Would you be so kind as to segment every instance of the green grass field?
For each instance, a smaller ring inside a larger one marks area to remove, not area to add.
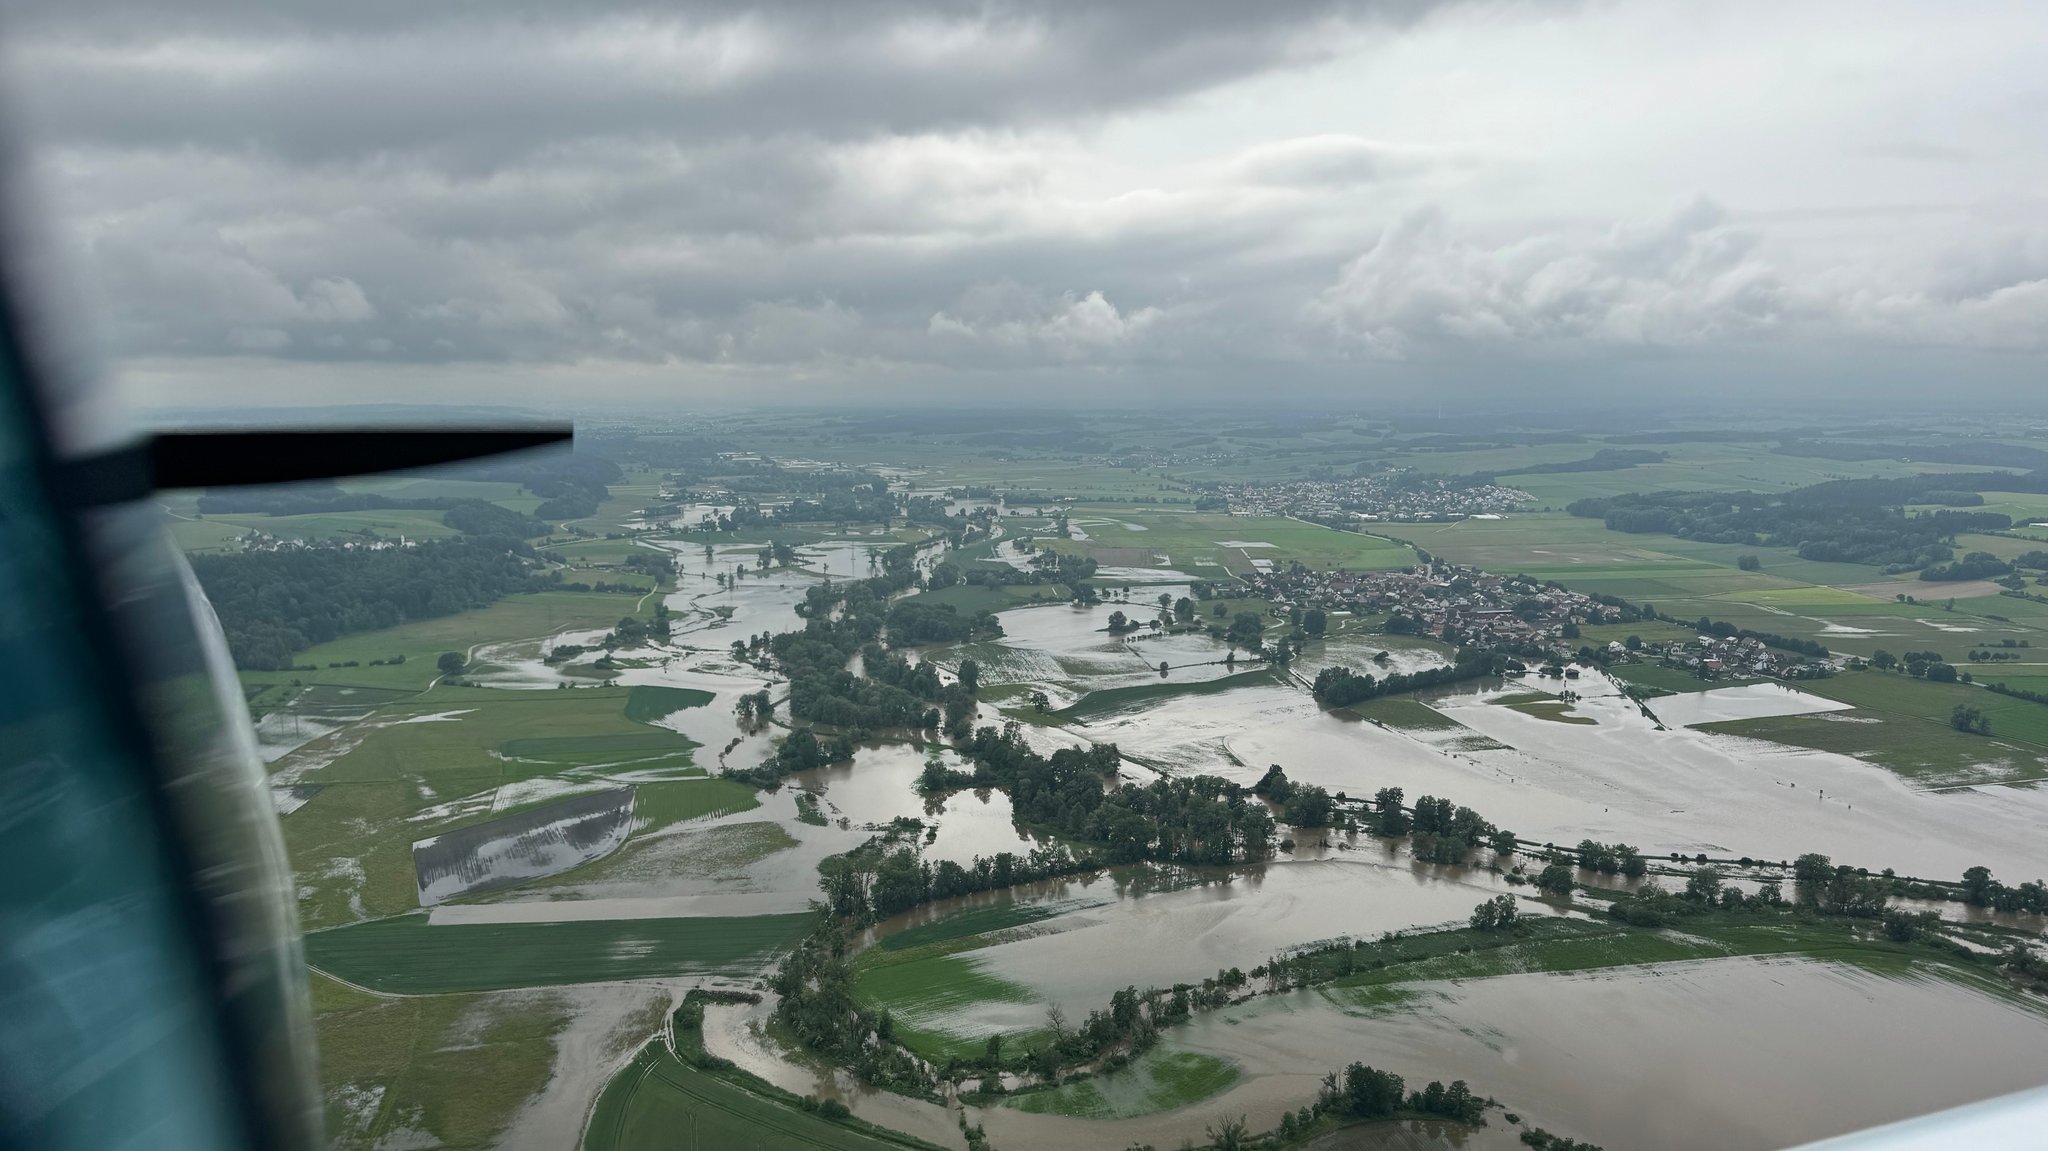
[[[1570,703],[1554,699],[1537,699],[1506,703],[1511,710],[1546,721],[1580,725],[1594,725],[1598,722],[1591,717],[1575,714]]]
[[[1215,694],[1242,687],[1267,685],[1280,682],[1279,673],[1271,668],[1259,667],[1254,670],[1203,680],[1175,680],[1169,677],[1156,682],[1091,691],[1070,707],[1051,713],[1052,717],[1062,722],[1092,719],[1141,708],[1161,699]]]
[[[963,584],[938,590],[920,593],[916,598],[921,603],[950,605],[962,614],[971,616],[981,611],[1001,611],[1038,602],[1060,602],[1070,598],[1072,593],[1063,585],[1030,585],[972,586]]]
[[[683,709],[708,704],[715,698],[712,692],[695,689],[642,685],[629,688],[624,713],[628,719],[644,723],[652,723]]]
[[[557,1037],[573,1018],[569,1001],[553,994],[489,993],[388,999],[365,995],[313,974],[312,983],[328,1134],[341,1149],[418,1144],[473,1149],[494,1145],[525,1104],[547,1084],[555,1062]],[[659,1026],[669,1000],[666,991],[649,988],[641,1014],[627,1025],[644,1033]]]
[[[1375,720],[1395,730],[1423,731],[1454,730],[1463,728],[1462,724],[1410,696],[1382,696],[1344,709],[1367,720]]]
[[[294,656],[295,663],[316,665],[317,671],[242,671],[241,677],[247,684],[282,684],[294,681],[345,686],[424,689],[440,675],[435,660],[445,651],[465,652],[477,644],[550,636],[565,630],[609,627],[633,612],[634,602],[621,596],[553,591],[510,596],[482,609],[348,636],[309,648]],[[367,667],[370,659],[386,659],[403,654],[407,659],[402,665]],[[330,668],[328,664],[353,660],[360,665],[352,668]],[[650,601],[642,615],[653,611]]]
[[[900,1151],[930,1148],[928,1144],[866,1125],[832,1121],[793,1105],[788,1097],[735,1081],[734,1076],[709,1074],[679,1060],[658,1042],[649,1045],[613,1079],[597,1101],[583,1140],[584,1151],[663,1151],[686,1148],[745,1148],[751,1151]]]
[[[756,974],[809,929],[814,919],[808,912],[731,918],[714,917],[430,926],[425,915],[402,916],[311,933],[304,938],[309,964],[343,979],[383,992],[419,995],[696,974]]]
[[[284,820],[287,849],[299,883],[301,920],[314,928],[407,911],[418,904],[410,845],[418,839],[492,817],[493,790],[562,771],[559,763],[510,760],[503,749],[537,741],[541,750],[561,748],[563,758],[576,759],[579,748],[602,747],[605,752],[582,752],[598,763],[659,755],[658,766],[686,766],[691,742],[677,733],[654,730],[625,716],[631,689],[589,688],[566,691],[513,691],[442,686],[415,700],[388,704],[368,723],[317,739],[273,765],[278,769],[305,769],[300,781],[323,789]],[[705,780],[653,785],[658,814],[701,803],[733,809],[735,783]],[[411,819],[431,805],[480,796],[481,804],[431,820]],[[706,789],[670,802],[667,788]]]
[[[1664,666],[1654,663],[1639,663],[1631,664],[1615,663],[1607,669],[1609,676],[1621,682],[1670,694],[1683,694],[1754,681],[1736,679],[1708,681],[1699,679],[1691,670]]]
[[[1155,1048],[1120,1070],[1041,1091],[1033,1091],[1006,1099],[1003,1105],[1022,1111],[1101,1120],[1132,1118],[1187,1106],[1222,1093],[1238,1081],[1242,1073],[1234,1063],[1209,1055],[1191,1052],[1168,1052]]]
[[[1036,1003],[1039,997],[1028,989],[982,972],[971,959],[943,953],[863,966],[856,981],[857,993],[870,1006],[889,1009],[895,1021],[897,1033],[904,1045],[924,1057],[941,1061],[950,1057],[972,1057],[982,1052],[986,1038],[948,1025],[949,1018],[961,1008],[978,1002]]]

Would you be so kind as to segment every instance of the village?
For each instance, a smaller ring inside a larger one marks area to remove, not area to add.
[[[1528,492],[1471,477],[1427,475],[1406,469],[1343,479],[1313,479],[1222,487],[1219,492],[1233,514],[1284,514],[1326,522],[1439,522],[1470,517],[1498,517],[1534,501]]]
[[[1621,625],[1640,618],[1633,606],[1519,576],[1507,576],[1437,561],[1406,570],[1374,572],[1316,571],[1300,566],[1258,572],[1249,579],[1257,594],[1272,599],[1277,615],[1312,609],[1360,616],[1385,614],[1387,633],[1421,636],[1456,646],[1486,647],[1543,659],[1548,667],[1561,669],[1570,662],[1656,663],[1689,671],[1703,680],[1730,678],[1814,679],[1832,675],[1836,668],[1827,660],[1773,648],[1757,637],[1703,630],[1690,639],[1646,642],[1633,635],[1598,643],[1584,635],[1585,626]]]

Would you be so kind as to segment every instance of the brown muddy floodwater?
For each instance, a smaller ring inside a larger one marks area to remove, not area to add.
[[[1168,1046],[1236,1060],[1247,1076],[1211,1105],[1251,1113],[1254,1126],[1310,1093],[1323,1070],[1355,1060],[1398,1071],[1412,1083],[1459,1077],[1551,1130],[1636,1151],[1735,1151],[1783,1147],[2037,1085],[2048,1077],[2048,1021],[2039,1013],[1933,977],[1891,977],[1845,966],[1798,959],[1733,958],[1564,975],[1535,974],[1409,985],[1414,997],[1395,1006],[1360,1007],[1340,991],[1291,993],[1209,1015],[1171,1033]],[[990,1137],[1006,1142],[992,1121]]]
[[[1030,991],[1031,1003],[982,1002],[932,1018],[900,1006],[899,1015],[920,1027],[972,1038],[997,1031],[1031,1030],[1043,1025],[1046,1003],[1057,1003],[1076,1020],[1126,986],[1146,987],[1198,982],[1227,967],[1251,968],[1277,952],[1323,940],[1465,922],[1476,904],[1510,888],[1483,870],[1373,860],[1360,850],[1358,857],[1276,862],[1248,869],[1195,869],[1164,876],[1125,869],[1029,886],[1015,900],[1056,911],[1009,940],[956,955],[979,971]],[[886,921],[869,936],[874,940],[989,899],[985,896],[938,903]],[[1545,903],[1524,897],[1525,914],[1552,914]]]
[[[1206,1125],[1243,1114],[1257,1131],[1313,1098],[1323,1073],[1357,1060],[1398,1072],[1413,1085],[1461,1078],[1533,1124],[1622,1151],[1766,1151],[2038,1085],[2048,1073],[2048,1022],[2041,1015],[1938,979],[1888,976],[1811,960],[1734,958],[1566,975],[1535,974],[1409,985],[1401,1003],[1360,1006],[1340,991],[1296,991],[1204,1015],[1165,1034],[1162,1047],[1232,1060],[1244,1075],[1219,1096],[1169,1112],[1125,1120],[1090,1120],[997,1107],[968,1110],[997,1146],[1120,1150],[1138,1142],[1168,1147],[1203,1138]],[[841,1078],[793,1063],[748,1027],[766,1018],[765,1005],[706,1021],[710,1048],[793,1091],[837,1095],[868,1119],[956,1146],[950,1114],[930,1103],[859,1090]],[[1489,1128],[1461,1141],[1408,1124],[1363,1128],[1327,1145],[1332,1150],[1468,1146],[1477,1151],[1515,1146],[1513,1130],[1496,1111]]]
[[[1169,698],[1069,729],[1175,772],[1210,772],[1250,785],[1274,762],[1294,779],[1361,796],[1387,786],[1451,798],[1529,840],[1570,844],[1585,838],[1632,843],[1651,855],[1703,853],[1785,860],[1816,850],[1843,863],[1949,879],[1980,863],[2012,882],[2039,877],[2048,861],[2038,831],[2048,820],[2048,788],[1993,787],[1951,792],[1918,791],[1889,771],[1843,756],[1670,726],[1660,731],[1596,672],[1573,683],[1587,697],[1574,709],[1595,724],[1561,723],[1497,705],[1501,687],[1445,691],[1430,702],[1464,729],[1399,731],[1324,711],[1306,692],[1289,686],[1247,686],[1212,695]],[[1771,703],[1790,711],[1814,710],[1813,697],[1776,687],[1687,706],[1699,714],[1754,714]]]

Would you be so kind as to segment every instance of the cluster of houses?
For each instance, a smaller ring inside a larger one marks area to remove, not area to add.
[[[1348,519],[1360,522],[1443,522],[1478,516],[1500,516],[1533,500],[1527,492],[1491,483],[1469,483],[1453,477],[1424,477],[1408,472],[1389,472],[1366,477],[1324,480],[1299,480],[1225,487],[1219,491],[1234,514],[1282,514],[1321,519]]]
[[[1437,562],[1408,570],[1375,572],[1319,571],[1294,566],[1258,574],[1251,578],[1260,593],[1279,603],[1363,614],[1399,614],[1413,633],[1460,643],[1510,647],[1537,645],[1574,653],[1580,645],[1578,625],[1620,621],[1623,611],[1584,594],[1468,567]]]
[[[1628,643],[1615,639],[1594,646],[1580,634],[1582,625],[1614,624],[1630,618],[1624,608],[1600,601],[1589,594],[1439,561],[1407,570],[1378,572],[1316,571],[1298,565],[1258,573],[1249,579],[1259,594],[1271,598],[1281,610],[1297,607],[1390,616],[1390,629],[1455,643],[1518,650],[1541,649],[1559,660],[1569,660],[1591,645],[1613,662],[1655,662],[1693,672],[1704,678],[1819,678],[1834,673],[1829,663],[1766,646],[1754,637],[1699,635],[1681,641]]]
[[[257,529],[252,529],[238,539],[244,552],[277,552],[311,550],[334,550],[367,551],[411,547],[416,542],[404,536],[392,537],[344,534],[322,539],[305,539],[297,537],[282,537]]]
[[[1771,648],[1753,638],[1700,635],[1688,640],[1643,645],[1640,650],[1629,654],[1641,661],[1654,661],[1700,674],[1704,678],[1765,678],[1798,679],[1823,678],[1834,674],[1835,666],[1825,661]],[[1611,654],[1625,650],[1617,644],[1609,644]]]

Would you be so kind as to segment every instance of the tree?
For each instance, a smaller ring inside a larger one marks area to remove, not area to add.
[[[1247,1117],[1241,1116],[1234,1118],[1226,1118],[1219,1123],[1204,1127],[1213,1151],[1240,1151],[1248,1145],[1249,1130]]]
[[[1692,873],[1688,880],[1684,895],[1687,900],[1709,906],[1719,901],[1722,887],[1722,876],[1718,871],[1710,867],[1701,867]]]
[[[1320,637],[1325,634],[1327,626],[1327,615],[1321,608],[1310,608],[1304,615],[1302,621],[1303,630],[1312,637]]]
[[[1388,837],[1396,837],[1407,833],[1410,825],[1403,807],[1404,794],[1402,788],[1382,788],[1376,793],[1374,804],[1378,834]]]
[[[1226,634],[1229,640],[1255,651],[1259,649],[1262,635],[1265,628],[1264,620],[1256,613],[1248,611],[1241,611],[1236,613]]]
[[[1469,921],[1473,929],[1483,931],[1512,931],[1519,923],[1519,910],[1513,895],[1503,894],[1476,905]]]
[[[1972,906],[1982,907],[1989,906],[1998,886],[1989,869],[1981,865],[1967,869],[1963,874],[1962,883],[1965,902]]]
[[[1042,714],[1048,712],[1050,708],[1050,700],[1047,694],[1041,690],[1036,690],[1030,693],[1028,700],[1036,711]]]
[[[978,662],[970,658],[962,660],[957,671],[957,678],[960,685],[970,696],[978,693],[978,685],[979,669]]]
[[[1108,620],[1108,630],[1113,634],[1120,634],[1131,629],[1131,624],[1123,612],[1119,610],[1111,613]]]
[[[1550,894],[1562,896],[1569,895],[1576,885],[1572,867],[1564,862],[1552,862],[1536,877],[1535,884],[1538,889]]]
[[[445,676],[457,675],[465,668],[467,661],[461,653],[449,651],[441,654],[438,659],[437,664],[439,670]]]
[[[1745,554],[1738,557],[1737,565],[1740,570],[1747,571],[1756,571],[1760,569],[1760,560],[1758,556],[1751,554]]]
[[[1490,846],[1497,854],[1504,855],[1512,854],[1517,848],[1517,839],[1513,832],[1506,829],[1496,829],[1491,838]]]
[[[1953,709],[1950,718],[1951,727],[1958,731],[1986,736],[1991,734],[1989,718],[1978,708],[1958,703]]]
[[[1888,671],[1898,666],[1898,657],[1884,649],[1878,649],[1870,656],[1870,661],[1873,666],[1883,671]]]

